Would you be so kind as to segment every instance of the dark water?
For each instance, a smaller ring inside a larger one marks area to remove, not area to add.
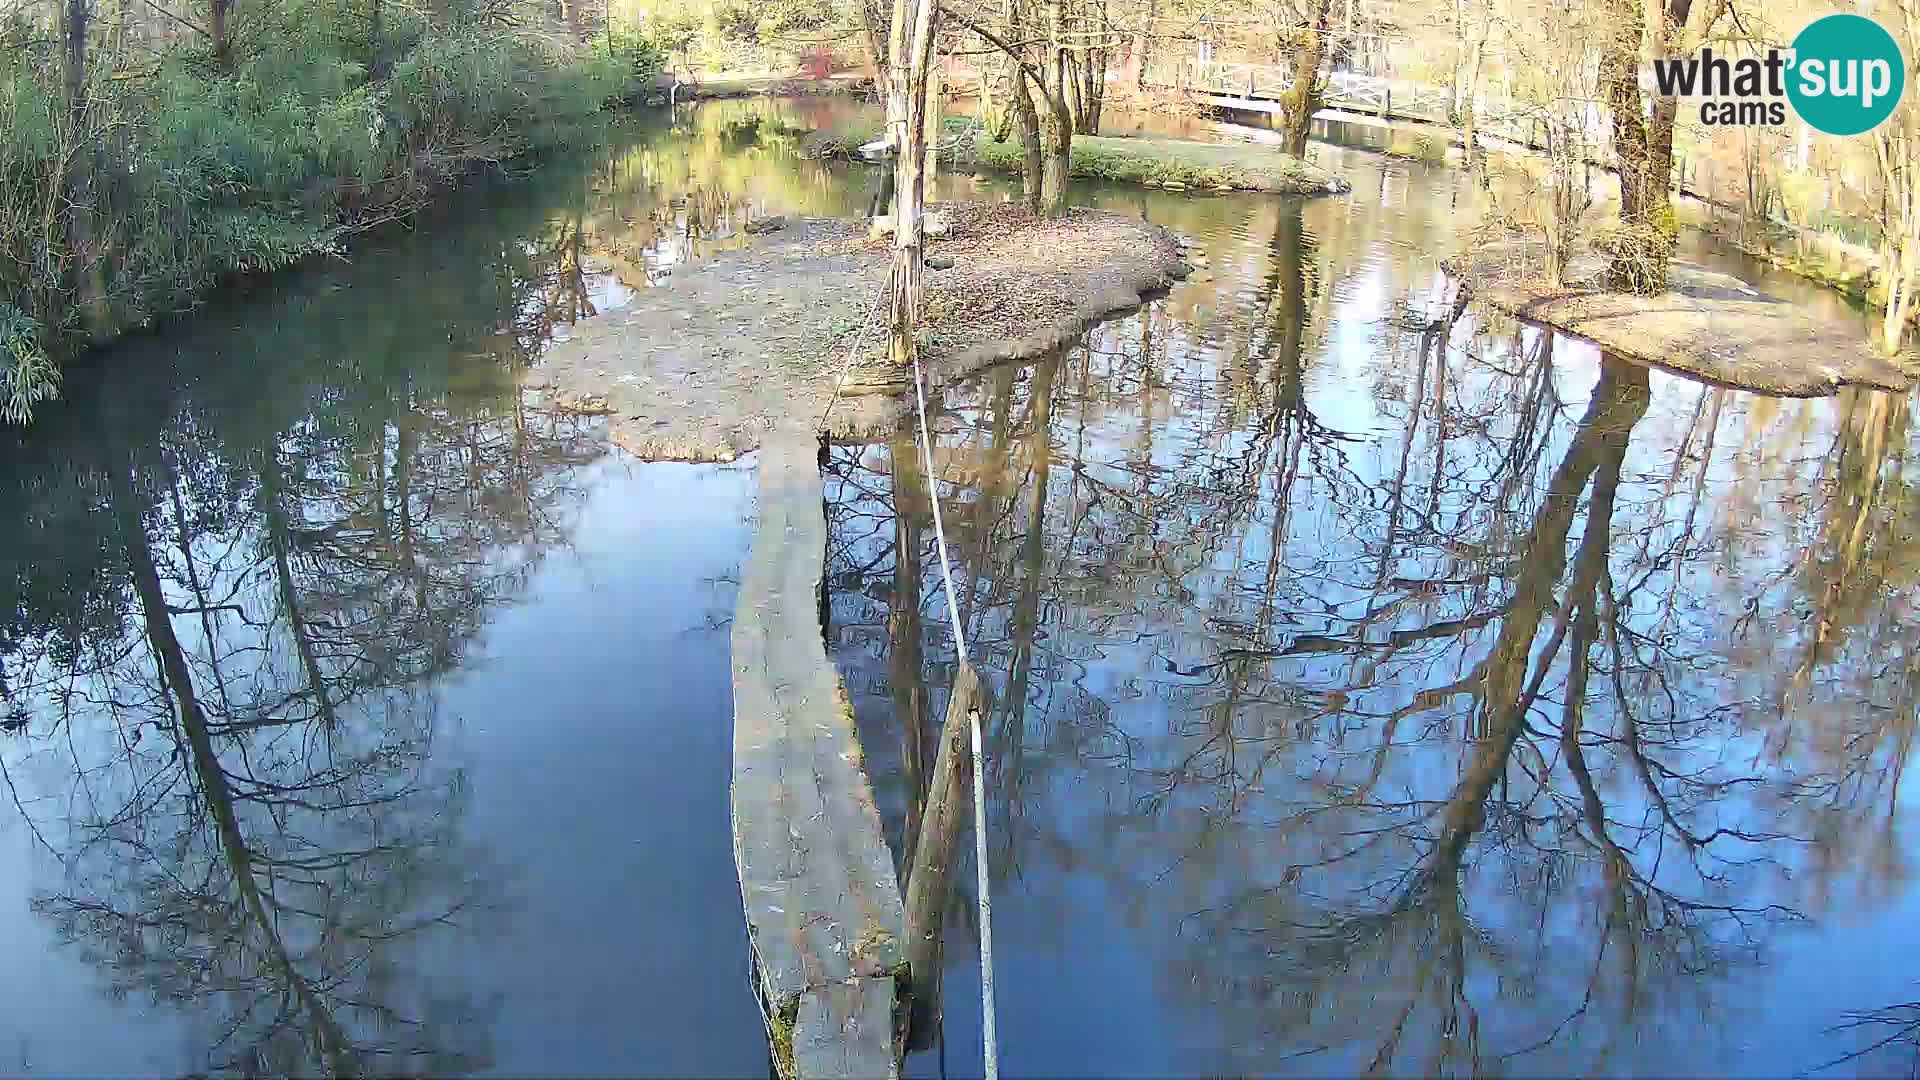
[[[1580,342],[1452,311],[1435,263],[1468,211],[1448,172],[1326,144],[1315,153],[1355,181],[1351,198],[1305,202],[1087,188],[1080,199],[1158,219],[1204,245],[1203,273],[1060,356],[992,372],[939,402],[939,477],[974,656],[994,687],[988,782],[1003,1067],[1011,1074],[1781,1072],[1812,1068],[1901,1029],[1830,1027],[1914,999],[1908,804],[1899,794],[1916,708],[1909,399],[1861,392],[1802,403],[1724,391],[1608,361]],[[728,843],[728,623],[751,510],[751,468],[637,463],[606,447],[594,422],[551,415],[513,377],[577,319],[640,302],[674,265],[738,243],[747,214],[855,212],[873,177],[800,160],[795,135],[849,105],[726,103],[616,134],[610,149],[472,194],[453,211],[115,350],[0,455],[0,486],[16,512],[0,546],[13,592],[0,636],[7,802],[0,810],[0,1071],[54,1074],[429,1072],[766,1075]],[[928,482],[901,442],[835,450],[829,487],[832,634],[893,840],[902,839],[932,722],[903,691],[919,679],[939,709],[953,668],[927,514]],[[977,1075],[979,1022],[968,887],[950,912],[944,1047],[914,1057],[916,1074]],[[1905,1069],[1900,1043],[1832,1072]],[[946,193],[997,198],[1007,185],[949,177]]]

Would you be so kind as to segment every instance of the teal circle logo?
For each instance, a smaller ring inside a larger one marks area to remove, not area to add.
[[[1793,40],[1794,58],[1787,82],[1788,97],[1796,113],[1814,129],[1831,135],[1850,136],[1871,130],[1889,117],[1904,91],[1905,65],[1895,39],[1874,20],[1851,14],[1833,14],[1813,21]]]

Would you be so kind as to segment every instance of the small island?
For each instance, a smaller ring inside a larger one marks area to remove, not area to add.
[[[1121,137],[1075,134],[1067,172],[1073,178],[1129,183],[1195,193],[1256,192],[1309,196],[1341,194],[1351,190],[1350,182],[1308,161],[1271,146],[1148,137]],[[955,118],[944,123],[940,157],[943,168],[1019,175],[1024,167],[1020,145],[1012,139],[997,140],[974,120]],[[814,157],[856,158],[861,147],[881,140],[880,131],[817,131],[805,141],[805,152]]]
[[[784,424],[820,425],[841,438],[877,437],[893,430],[908,408],[910,384],[888,364],[883,304],[892,248],[860,222],[808,217],[788,222],[751,247],[703,262],[667,283],[673,302],[635,307],[581,325],[575,335],[553,347],[526,377],[561,409],[610,416],[611,438],[631,453],[650,460],[729,461],[760,446],[766,431]],[[1069,343],[1097,319],[1134,306],[1188,272],[1174,238],[1161,226],[1113,212],[1079,208],[1048,218],[1018,205],[965,203],[935,207],[944,233],[929,243],[919,341],[932,380],[938,385],[1006,360],[1035,356]]]

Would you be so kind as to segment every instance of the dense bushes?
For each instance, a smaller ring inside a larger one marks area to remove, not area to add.
[[[12,27],[18,48],[0,40],[0,414],[17,421],[54,389],[54,357],[194,303],[226,275],[272,270],[336,247],[345,232],[409,213],[436,187],[481,164],[501,161],[576,138],[608,102],[659,70],[655,50],[582,48],[536,32],[486,24],[461,27],[396,24],[385,42],[384,78],[370,78],[367,43],[339,33],[339,8],[309,9],[297,3],[277,8],[225,71],[191,43],[163,50],[146,71],[115,70],[112,62],[90,62],[80,111],[70,108],[59,52],[26,40],[27,27]]]

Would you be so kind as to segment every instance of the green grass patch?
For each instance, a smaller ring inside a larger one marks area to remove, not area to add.
[[[1203,143],[1183,140],[1075,135],[1068,168],[1071,177],[1178,189],[1254,191],[1296,194],[1326,194],[1346,190],[1344,182],[1312,164],[1265,146]],[[1014,141],[995,142],[978,133],[956,146],[949,158],[956,167],[972,167],[1017,173],[1022,167],[1022,152]]]
[[[1172,139],[1075,135],[1068,168],[1071,177],[1195,191],[1251,191],[1296,194],[1330,194],[1349,190],[1347,182],[1312,164],[1268,146],[1244,144],[1220,144]],[[949,117],[943,124],[942,143],[949,148],[942,157],[944,167],[1018,173],[1023,167],[1022,149],[1013,139],[997,142],[987,137],[975,120]],[[873,128],[816,131],[806,139],[805,152],[814,157],[851,157],[860,145],[881,137]]]

